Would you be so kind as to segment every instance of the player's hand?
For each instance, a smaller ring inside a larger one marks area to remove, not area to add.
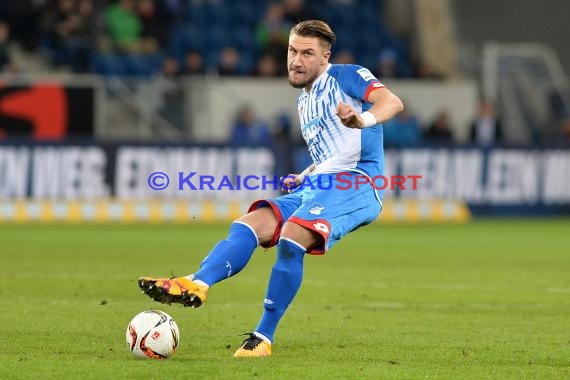
[[[337,105],[336,114],[340,119],[343,125],[347,127],[352,128],[361,129],[365,127],[364,121],[357,111],[349,105],[341,102]]]
[[[295,174],[289,174],[288,176],[280,178],[283,190],[287,190],[287,192],[290,192],[301,184],[301,180],[299,175]]]

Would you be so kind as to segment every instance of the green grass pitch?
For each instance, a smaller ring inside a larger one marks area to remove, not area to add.
[[[349,235],[324,257],[306,257],[304,284],[278,329],[272,358],[235,360],[232,355],[243,339],[239,334],[249,332],[258,320],[275,251],[258,249],[248,267],[240,274],[211,288],[207,304],[195,310],[155,303],[140,293],[135,280],[141,275],[171,276],[192,273],[213,244],[226,233],[226,226],[189,225],[93,226],[0,226],[0,379],[24,378],[87,379],[135,378],[226,379],[242,378],[365,379],[395,378],[486,379],[570,379],[570,219],[553,220],[483,220],[464,225],[373,225]],[[135,360],[127,349],[124,336],[127,323],[138,312],[153,308],[164,310],[175,318],[181,330],[181,343],[175,355],[166,361]]]

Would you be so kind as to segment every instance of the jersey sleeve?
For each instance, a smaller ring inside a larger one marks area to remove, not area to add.
[[[358,65],[343,65],[342,69],[339,71],[337,79],[339,85],[344,92],[350,96],[368,102],[368,97],[371,91],[375,89],[385,87],[368,69]]]

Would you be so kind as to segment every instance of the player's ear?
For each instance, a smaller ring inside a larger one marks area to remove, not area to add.
[[[330,49],[329,51],[325,52],[325,53],[322,58],[321,63],[321,65],[329,64],[328,63],[331,53]]]

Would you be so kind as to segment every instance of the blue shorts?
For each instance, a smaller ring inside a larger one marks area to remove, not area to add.
[[[314,254],[323,254],[344,236],[362,226],[369,224],[377,218],[382,207],[374,189],[369,182],[364,185],[347,187],[345,182],[339,183],[335,174],[324,174],[319,176],[319,183],[323,186],[317,185],[317,176],[308,177],[315,186],[303,186],[288,194],[276,198],[256,201],[249,207],[249,212],[261,207],[271,207],[278,218],[278,226],[270,243],[262,246],[266,248],[276,245],[279,239],[282,227],[286,221],[292,222],[314,231],[323,237],[322,243],[307,253]],[[359,176],[359,173],[343,173],[344,178]]]

